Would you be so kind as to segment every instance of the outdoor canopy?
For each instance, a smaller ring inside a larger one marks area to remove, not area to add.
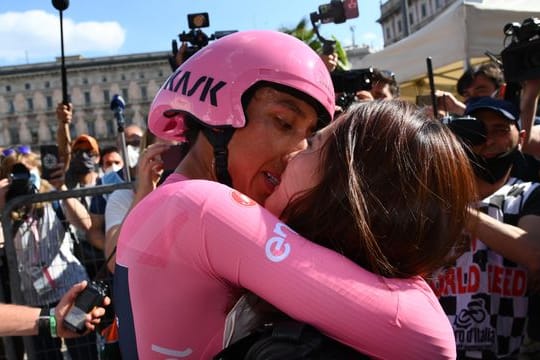
[[[400,86],[402,97],[413,99],[416,95],[429,93],[427,75],[426,58],[431,56],[436,88],[455,92],[455,83],[468,66],[488,61],[486,51],[498,56],[511,39],[505,40],[503,29],[506,24],[512,22],[522,23],[524,19],[531,17],[540,17],[540,0],[458,0],[445,10],[430,23],[416,32],[376,53],[369,54],[352,65],[356,68],[372,67],[393,71]]]

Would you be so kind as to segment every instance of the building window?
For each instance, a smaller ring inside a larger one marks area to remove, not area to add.
[[[34,109],[33,103],[33,99],[32,98],[28,98],[26,99],[27,105],[27,110],[29,111],[33,111]]]
[[[144,73],[141,72],[139,75],[140,80],[141,79],[144,79],[145,77]]]
[[[421,18],[425,18],[427,15],[427,10],[426,5],[425,3],[421,5]]]
[[[107,82],[107,77],[105,76],[102,77],[102,82]]]
[[[147,100],[148,99],[147,88],[145,86],[141,86],[141,97],[143,100]]]
[[[441,0],[435,0],[435,5],[436,9],[437,9],[441,8],[442,4],[441,5]]]
[[[46,105],[48,110],[49,108],[49,110],[53,108],[53,101],[52,96],[46,96]]]
[[[116,134],[115,129],[116,122],[110,119],[107,122],[106,120],[107,130],[107,135]]]
[[[25,88],[26,90],[30,90],[31,88],[31,84],[29,83],[25,83]]]
[[[412,13],[409,13],[409,22],[411,25],[414,24],[414,17]]]
[[[122,94],[122,98],[123,98],[125,102],[128,102],[128,89],[126,88],[124,88],[121,90]]]
[[[391,32],[391,28],[388,26],[386,29],[386,34],[388,39],[391,39],[392,35]]]
[[[38,143],[39,141],[38,132],[39,134],[38,128],[34,125],[38,125],[36,124],[34,124],[29,127],[29,131],[31,136],[31,142],[34,143]]]
[[[402,31],[402,25],[401,20],[398,20],[397,23],[397,29],[400,34]]]
[[[7,85],[5,86],[6,92],[10,92],[11,90],[11,86],[9,85]]]
[[[88,133],[89,135],[94,137],[96,136],[95,129],[95,122],[93,121],[88,121],[86,122]]]
[[[88,79],[87,78],[83,78],[82,81],[84,85],[87,85],[88,83]]]
[[[159,70],[158,75],[159,77],[163,77],[163,71],[161,70]]]
[[[14,102],[13,100],[8,100],[8,112],[9,114],[13,114],[15,113],[15,109]]]
[[[121,76],[121,80],[124,81],[126,80],[126,77],[123,73]]]
[[[44,87],[48,89],[49,87],[50,89],[50,82],[49,81],[45,81],[44,86]]]
[[[110,101],[110,94],[109,90],[104,90],[103,93],[104,103],[109,103]]]
[[[16,144],[20,143],[19,131],[18,127],[10,127],[9,130],[10,139],[12,144]]]
[[[91,103],[91,99],[90,92],[84,92],[84,101],[86,106],[89,106]]]

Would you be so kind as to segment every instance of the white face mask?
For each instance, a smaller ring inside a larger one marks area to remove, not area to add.
[[[127,145],[127,154],[128,166],[133,169],[136,165],[138,161],[139,155],[139,147],[135,147],[131,145]]]
[[[117,172],[123,167],[118,164],[113,164],[107,168],[104,169],[104,172],[105,174],[113,172]]]

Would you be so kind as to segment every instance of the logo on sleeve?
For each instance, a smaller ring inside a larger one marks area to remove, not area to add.
[[[232,191],[231,194],[232,197],[235,202],[243,206],[255,206],[257,203],[253,200],[247,196],[237,191]]]
[[[275,226],[273,234],[277,235],[267,240],[265,247],[265,252],[266,256],[270,261],[275,262],[280,262],[286,259],[289,255],[291,251],[291,245],[286,241],[287,235],[284,231],[284,228],[291,232],[294,233],[289,227],[279,221]]]

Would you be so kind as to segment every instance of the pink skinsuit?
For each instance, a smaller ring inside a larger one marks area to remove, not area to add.
[[[437,299],[425,281],[418,277],[407,279],[387,279],[369,272],[340,255],[300,237],[274,216],[245,195],[218,183],[200,180],[172,181],[185,179],[177,174],[167,183],[149,195],[131,211],[124,223],[118,244],[117,267],[126,273],[125,279],[115,277],[115,302],[120,314],[129,311],[133,317],[137,353],[140,359],[209,359],[221,349],[225,318],[240,289],[247,289],[271,303],[295,319],[312,324],[326,334],[370,356],[387,359],[440,359],[455,358],[456,354],[453,331]],[[128,325],[127,316],[120,316],[120,330],[122,345],[134,348],[134,339],[122,339],[123,320]],[[126,309],[124,303],[131,301],[131,309]]]

